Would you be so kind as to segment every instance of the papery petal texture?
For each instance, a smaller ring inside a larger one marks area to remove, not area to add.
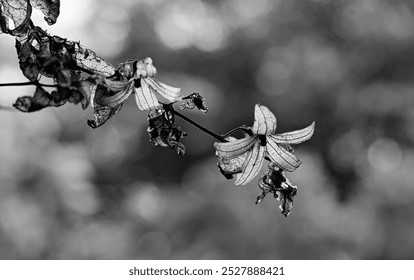
[[[135,93],[136,102],[139,109],[144,111],[146,110],[155,109],[160,107],[160,105],[154,93],[150,88],[146,82],[145,79],[141,79],[141,86],[138,88],[134,87]]]
[[[159,94],[163,97],[171,102],[179,101],[182,100],[182,96],[180,93],[182,88],[178,88],[172,87],[157,81],[151,78],[143,78],[145,79],[141,79],[141,81],[144,80],[155,92]]]
[[[111,90],[120,89],[114,94],[115,95],[102,97],[98,102],[99,103],[103,105],[111,107],[115,107],[121,104],[122,103],[132,94],[134,85],[133,83],[123,82],[119,82],[117,83],[112,85],[112,87],[108,85],[108,86]],[[122,88],[123,85],[123,90]]]
[[[266,150],[264,146],[261,146],[259,141],[256,141],[254,146],[251,152],[249,152],[242,168],[243,172],[242,173],[237,175],[235,183],[235,185],[239,186],[240,185],[244,185],[248,183],[257,175],[261,168],[264,160]]]
[[[283,148],[278,145],[271,137],[268,137],[266,146],[268,155],[270,157],[271,161],[275,163],[277,166],[283,170],[292,171],[296,170],[299,166],[300,166],[301,162],[294,154],[289,152]]]
[[[218,142],[214,143],[214,146],[216,150],[216,155],[220,157],[232,158],[237,157],[245,153],[252,148],[257,139],[256,135],[251,137],[247,137],[240,139],[227,142],[220,143]]]
[[[290,132],[283,133],[281,134],[270,135],[268,136],[276,142],[276,143],[290,145],[295,144],[299,144],[311,138],[314,132],[315,125],[314,121],[312,124],[307,127],[303,129]]]
[[[256,104],[255,106],[254,119],[255,117],[254,123],[252,129],[253,134],[258,135],[268,135],[274,133],[276,130],[277,122],[276,118],[272,112],[266,107],[262,105]]]

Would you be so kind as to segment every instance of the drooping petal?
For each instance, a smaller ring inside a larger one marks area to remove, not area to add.
[[[249,152],[243,166],[243,171],[242,173],[237,175],[235,183],[235,185],[239,186],[240,185],[244,185],[248,183],[257,175],[261,168],[264,160],[265,154],[266,149],[265,146],[261,146],[259,141],[256,141],[254,146],[251,152]]]
[[[274,162],[277,166],[283,170],[289,171],[293,171],[295,170],[300,166],[301,162],[300,160],[296,158],[296,156],[278,145],[272,138],[268,137],[267,138],[267,152],[272,162]]]
[[[273,134],[276,130],[277,122],[276,118],[272,112],[266,107],[262,105],[257,104],[255,105],[255,109],[254,116],[255,114],[255,119],[252,130],[254,134],[259,135],[266,135]]]
[[[182,88],[178,88],[172,87],[157,81],[151,78],[145,78],[140,81],[145,80],[152,89],[163,97],[172,102],[178,101],[182,100],[182,96],[180,93]]]
[[[133,91],[134,85],[133,81],[125,84],[123,89],[115,93],[114,95],[102,97],[102,98],[97,101],[102,105],[108,106],[113,108],[119,105],[125,101],[132,93]],[[109,89],[116,88],[121,88],[123,82],[119,82],[111,88],[108,84]]]
[[[231,158],[237,157],[247,152],[254,144],[257,139],[256,135],[251,137],[246,137],[244,138],[221,143],[219,142],[214,143],[214,146],[216,150],[216,155],[220,157]]]
[[[269,137],[273,139],[276,143],[289,145],[302,143],[303,142],[311,138],[314,132],[315,125],[314,121],[312,124],[307,127],[303,129],[290,132],[288,132],[280,134],[270,135]]]
[[[155,109],[160,107],[160,105],[155,95],[150,89],[148,85],[145,80],[146,79],[141,79],[141,86],[138,88],[134,87],[135,93],[136,102],[139,109],[144,111],[146,110]]]

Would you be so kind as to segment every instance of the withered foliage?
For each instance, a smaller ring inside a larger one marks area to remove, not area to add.
[[[181,89],[167,85],[155,79],[157,71],[150,57],[139,60],[129,60],[120,64],[117,68],[91,50],[74,41],[49,34],[31,21],[32,8],[41,9],[45,20],[50,25],[55,23],[59,15],[60,0],[0,0],[0,33],[5,33],[15,37],[19,66],[24,76],[36,87],[33,96],[23,96],[18,98],[13,106],[23,112],[34,112],[47,107],[58,107],[68,103],[80,104],[84,110],[90,104],[93,110],[93,118],[86,122],[92,128],[100,127],[121,110],[125,101],[133,94],[139,109],[148,113],[148,135],[151,142],[155,145],[172,149],[179,155],[185,154],[185,147],[180,140],[187,135],[175,122],[175,116],[179,116],[221,141],[214,144],[220,171],[229,180],[236,176],[235,186],[245,185],[258,175],[265,160],[269,161],[269,171],[259,178],[259,187],[262,191],[257,198],[256,204],[260,202],[269,192],[279,201],[279,207],[283,215],[289,215],[297,189],[286,177],[286,171],[292,172],[298,168],[302,162],[295,155],[292,146],[304,142],[312,137],[314,130],[314,123],[303,129],[276,135],[277,119],[268,108],[259,104],[255,106],[253,127],[241,126],[222,136],[212,133],[176,111],[173,106],[177,102],[182,102],[180,109],[197,109],[203,113],[208,111],[205,100],[199,93],[195,92],[185,97],[181,96]],[[239,129],[246,135],[240,139],[228,136]],[[39,82],[42,76],[53,80],[54,85],[45,85]],[[47,91],[45,86],[52,86],[55,90]]]

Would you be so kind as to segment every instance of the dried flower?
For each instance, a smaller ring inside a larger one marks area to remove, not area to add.
[[[156,69],[152,63],[152,59],[148,57],[143,60],[137,61],[130,61],[123,64],[119,67],[118,72],[125,80],[114,80],[110,78],[105,79],[105,83],[114,94],[102,97],[97,102],[104,106],[115,107],[122,103],[134,92],[137,105],[140,110],[148,110],[160,108],[161,106],[157,98],[157,94],[161,96],[170,102],[175,102],[182,99],[181,93],[181,89],[169,86],[153,79],[156,73]]]
[[[301,162],[294,154],[290,145],[302,143],[312,137],[314,130],[314,122],[309,126],[303,129],[295,131],[279,134],[275,134],[277,122],[276,118],[272,112],[265,106],[257,104],[255,107],[255,120],[252,128],[245,129],[249,135],[243,138],[222,143],[215,142],[216,154],[219,158],[219,164],[222,170],[225,162],[227,164],[232,162],[234,166],[231,169],[234,175],[241,167],[241,173],[237,174],[235,185],[244,185],[250,182],[259,172],[265,158],[266,157],[282,170],[293,171],[300,166]],[[241,165],[241,155],[246,155]],[[236,157],[239,160],[235,161]]]
[[[256,204],[260,203],[263,199],[268,193],[272,193],[274,197],[279,201],[279,208],[284,216],[288,216],[293,206],[293,198],[297,193],[297,187],[292,184],[286,176],[286,173],[271,162],[269,165],[269,171],[259,178],[259,187],[262,191],[257,197]]]
[[[180,139],[186,136],[186,134],[181,128],[174,126],[175,118],[172,112],[162,108],[158,109],[153,109],[148,112],[148,127],[147,131],[149,135],[151,142],[155,145],[157,145],[170,148],[176,151],[178,155],[184,155],[185,151],[185,147],[181,142],[180,144]]]

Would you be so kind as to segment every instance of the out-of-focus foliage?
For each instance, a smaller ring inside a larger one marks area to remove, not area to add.
[[[197,111],[184,111],[219,134],[239,125],[251,123],[251,113],[255,103],[266,104],[278,119],[280,132],[297,130],[315,119],[318,128],[313,138],[295,150],[295,154],[304,162],[289,179],[299,187],[294,210],[287,219],[279,215],[276,202],[265,198],[257,207],[252,200],[258,193],[256,182],[238,188],[218,174],[212,147],[213,141],[187,124],[178,124],[190,134],[186,139],[198,145],[188,145],[186,157],[177,157],[175,153],[153,148],[147,137],[147,114],[137,111],[134,102],[126,102],[122,111],[101,129],[93,130],[80,124],[89,114],[74,106],[27,115],[0,111],[1,140],[0,149],[0,258],[69,258],[127,259],[131,258],[172,259],[182,258],[291,259],[414,259],[413,187],[414,151],[414,54],[412,48],[414,37],[414,6],[411,0],[392,1],[358,0],[345,1],[315,0],[305,1],[237,0],[215,1],[182,0],[176,1],[63,1],[58,23],[65,22],[65,10],[71,10],[78,19],[70,36],[50,27],[49,32],[80,41],[100,55],[104,54],[115,65],[132,57],[152,57],[157,63],[160,79],[168,84],[178,80],[185,93],[196,90],[205,98],[209,108],[208,118],[202,118]],[[22,74],[14,71],[17,62],[7,55],[15,50],[2,43],[0,47],[0,82],[16,81]],[[15,98],[11,89],[0,88],[0,105],[11,104]],[[75,7],[89,4],[88,9]]]

